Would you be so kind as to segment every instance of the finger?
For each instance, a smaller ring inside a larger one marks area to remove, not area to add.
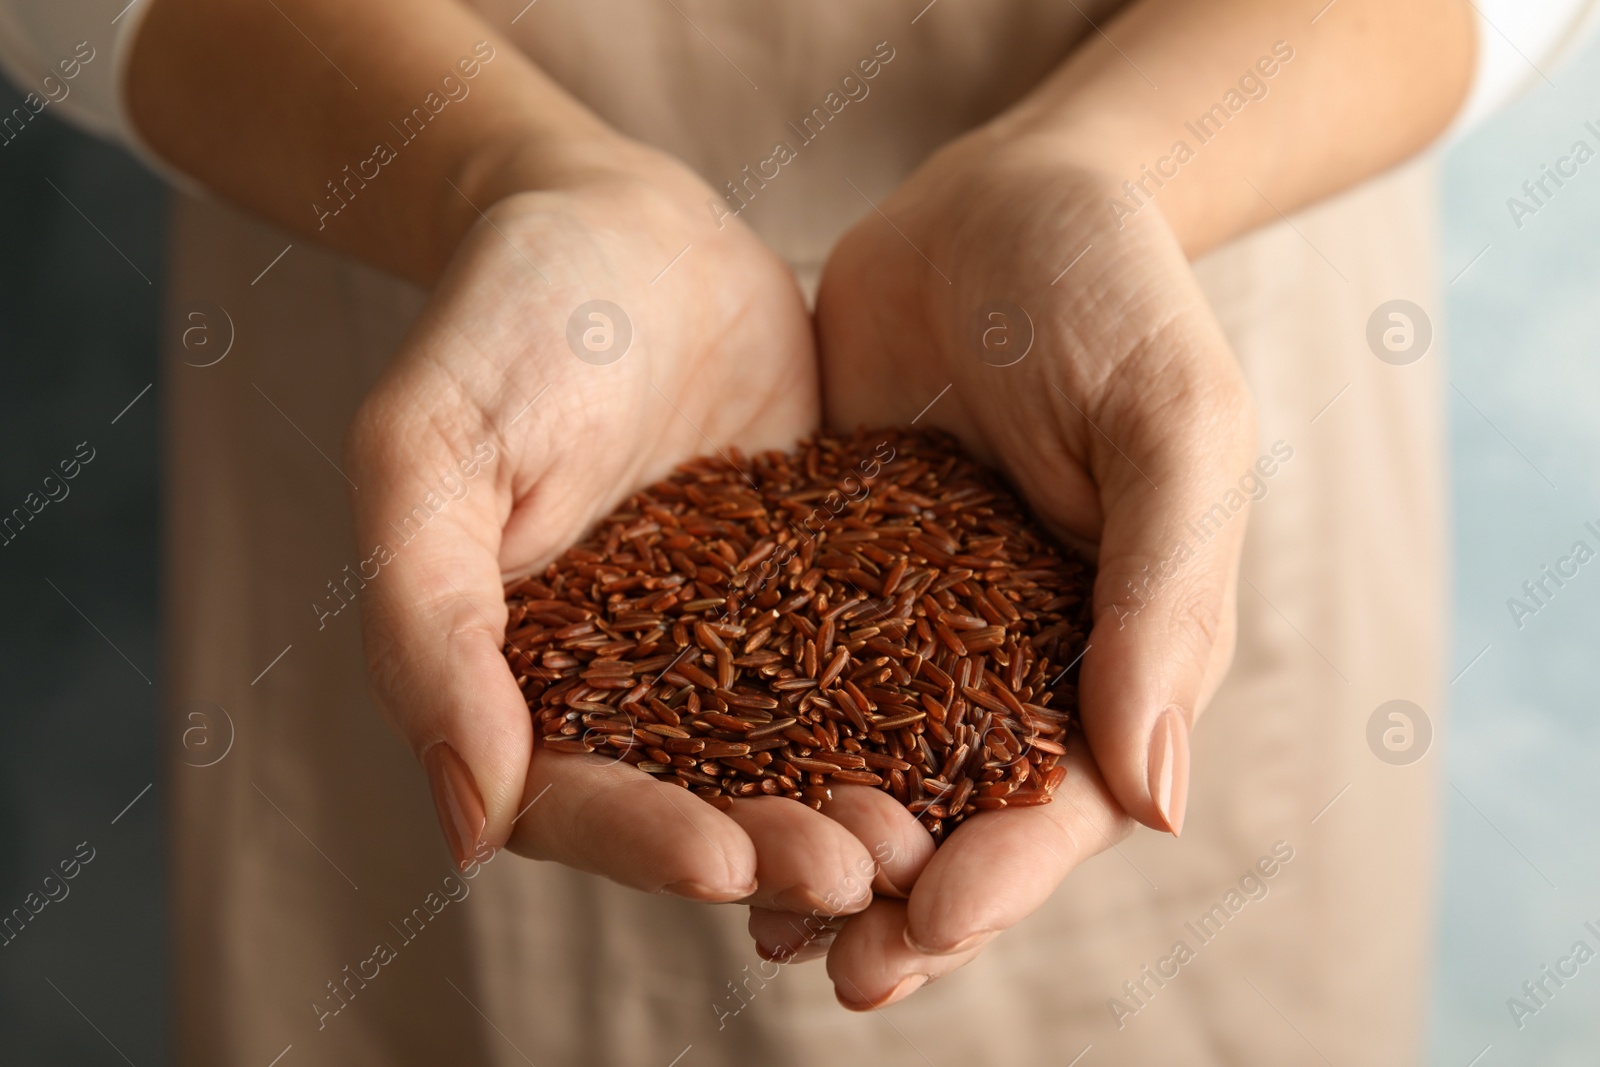
[[[511,508],[511,475],[499,438],[461,382],[442,370],[442,357],[455,355],[461,339],[424,321],[358,410],[347,433],[344,450],[357,543],[373,562],[361,564],[359,598],[369,676],[376,702],[424,763],[444,835],[459,865],[484,847],[504,844],[524,795],[534,735],[527,705],[501,652],[507,618],[499,557],[504,521]],[[538,457],[524,456],[537,469]]]
[[[975,957],[983,946],[976,945],[959,954],[932,956],[910,948],[905,937],[907,903],[880,897],[865,911],[851,918],[837,935],[828,953],[827,970],[840,1005],[854,1011],[876,1010],[906,998],[922,986],[961,967]]]
[[[363,560],[343,582],[360,603],[370,679],[377,701],[425,765],[445,836],[458,863],[464,865],[483,843],[497,848],[505,839],[522,795],[533,738],[528,708],[501,652],[506,612],[497,555],[501,517],[493,464],[498,451],[487,435],[435,429],[437,413],[404,388],[379,389],[356,416],[347,441],[346,460],[356,489],[350,495]]]
[[[680,786],[670,785],[623,762],[541,749],[535,753],[528,775],[528,795],[507,845],[520,854],[594,873],[631,887],[712,902],[727,902],[748,897],[756,888],[757,853],[751,839],[734,820]]]
[[[907,942],[919,952],[934,955],[966,952],[1033,913],[1079,863],[1120,841],[1132,830],[1133,822],[1118,809],[1081,740],[1071,744],[1062,762],[1068,773],[1047,804],[985,812],[961,824],[938,851],[920,876],[908,902]]]
[[[1249,396],[1216,327],[1207,321],[1169,344],[1197,354],[1143,377],[1160,381],[1159,393],[1107,404],[1107,432],[1121,441],[1114,449],[1101,437],[1092,458],[1105,516],[1094,595],[1094,623],[1080,678],[1080,712],[1085,733],[1110,789],[1125,810],[1145,824],[1177,834],[1183,826],[1188,791],[1190,730],[1231,659],[1239,556],[1244,537],[1246,494],[1254,431]]]
[[[825,956],[837,933],[845,925],[846,920],[811,913],[805,914],[751,907],[748,929],[757,951],[764,959],[786,963],[806,962]]]
[[[849,831],[870,853],[878,868],[871,887],[878,893],[903,898],[908,896],[918,876],[934,853],[935,843],[926,830],[904,806],[883,790],[864,786],[833,786],[831,798],[823,802],[822,813]]]
[[[848,829],[805,805],[784,797],[763,796],[735,800],[727,816],[747,834],[755,850],[757,888],[748,903],[767,908],[800,913],[822,912],[832,915],[853,913],[868,905],[876,865],[865,847]]]

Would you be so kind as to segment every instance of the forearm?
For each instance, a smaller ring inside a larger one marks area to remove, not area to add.
[[[549,188],[607,152],[618,137],[546,77],[469,8],[447,0],[151,0],[128,72],[129,108],[138,133],[163,158],[219,195],[280,225],[398,275],[426,284],[435,278],[480,208],[519,188]]]
[[[1141,0],[1091,38],[1037,91],[993,124],[992,132],[1005,138],[1026,137],[1072,162],[1111,172],[1132,184],[1116,214],[1157,204],[1191,257],[1277,216],[1336,192],[1409,156],[1438,134],[1455,114],[1470,82],[1476,45],[1469,6],[1459,0],[1337,0],[1312,23],[1317,5],[1266,0]]]

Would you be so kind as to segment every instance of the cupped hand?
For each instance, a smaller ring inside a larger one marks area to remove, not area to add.
[[[551,560],[632,491],[692,455],[724,447],[788,447],[817,423],[818,401],[812,326],[792,273],[737,220],[719,229],[705,205],[714,194],[677,162],[636,146],[618,145],[604,166],[590,168],[566,187],[514,194],[494,204],[462,242],[421,316],[351,424],[346,451],[359,544],[387,547],[360,598],[371,681],[377,701],[425,765],[448,843],[460,865],[498,846],[600,874],[641,889],[802,909],[829,894],[848,891],[854,909],[867,904],[858,875],[867,851],[849,831],[802,805],[763,798],[739,802],[729,815],[620,761],[560,754],[535,746],[530,714],[502,652],[507,618],[502,582]]]
[[[827,420],[842,427],[913,422],[946,428],[1010,477],[1039,518],[1061,538],[1098,559],[1093,626],[1078,685],[1085,740],[1065,760],[1069,773],[1052,804],[982,813],[964,824],[901,885],[909,899],[881,896],[833,937],[827,961],[840,1001],[851,1007],[882,1006],[970,960],[985,942],[1041,905],[1074,866],[1130,833],[1134,820],[1175,833],[1183,826],[1191,728],[1221,680],[1232,654],[1237,572],[1245,517],[1211,510],[1250,468],[1254,438],[1253,409],[1239,370],[1171,229],[1153,205],[1119,220],[1110,207],[1121,181],[1069,159],[1059,145],[1021,140],[1004,143],[981,131],[945,148],[843,238],[825,269],[816,314]],[[751,929],[762,952],[782,957],[801,948],[785,915],[757,911]],[[919,855],[913,819],[897,821],[898,849]]]

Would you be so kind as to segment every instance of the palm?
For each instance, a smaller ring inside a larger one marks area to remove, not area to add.
[[[1101,537],[1101,487],[1091,463],[1105,446],[1103,410],[1116,405],[1114,374],[1163,321],[1181,320],[1184,297],[1202,309],[1185,261],[1159,223],[1108,232],[1101,181],[1094,175],[1033,174],[1022,164],[967,165],[960,146],[935,160],[883,206],[899,232],[872,214],[846,236],[830,259],[819,298],[818,325],[828,419],[833,422],[908,421],[944,392],[918,422],[947,428],[1008,474],[1054,531],[1091,545]],[[1119,479],[1141,477],[1126,463],[1108,466],[1103,475]],[[964,205],[958,214],[948,209],[952,199]]]
[[[355,500],[364,537],[398,521],[427,481],[488,440],[499,454],[484,485],[439,513],[423,539],[397,556],[392,582],[376,583],[364,611],[369,657],[378,697],[424,754],[442,739],[459,751],[484,797],[484,840],[651,890],[669,889],[696,898],[800,906],[822,899],[853,878],[868,854],[846,828],[800,805],[767,797],[739,801],[728,815],[626,764],[535,749],[529,713],[500,651],[506,620],[500,577],[528,572],[552,558],[630,492],[688,457],[714,449],[787,447],[816,424],[818,403],[811,325],[791,272],[739,224],[719,231],[703,208],[710,191],[676,164],[656,157],[644,175],[593,180],[577,192],[523,194],[502,202],[465,242],[400,354],[366,403],[351,438],[360,481],[382,486],[382,494]],[[595,299],[611,302],[597,320],[578,313],[578,344],[569,343],[568,320]]]
[[[817,422],[817,395],[811,332],[798,289],[788,269],[741,226],[720,233],[678,196],[630,183],[615,189],[589,187],[583,194],[527,194],[497,207],[494,227],[480,228],[461,255],[465,268],[442,285],[436,313],[460,338],[445,364],[436,349],[426,354],[443,387],[465,386],[467,405],[449,410],[447,418],[492,427],[506,442],[509,514],[498,554],[503,571],[524,572],[562,550],[628,493],[692,455],[715,448],[787,447]],[[622,310],[579,314],[579,344],[570,342],[568,324],[581,305],[604,299]]]
[[[922,871],[906,904],[885,900],[849,923],[830,951],[829,968],[840,988],[886,993],[897,975],[941,972],[975,955],[971,933],[1004,929],[1035,909],[1072,867],[1131,830],[1130,810],[1152,823],[1150,797],[1142,795],[1149,719],[1170,699],[1197,713],[1224,672],[1230,647],[1232,541],[1195,569],[1223,574],[1204,584],[1215,600],[1176,605],[1125,630],[1115,608],[1123,582],[1162,551],[1176,515],[1193,515],[1248,458],[1251,430],[1238,375],[1175,240],[1153,210],[1116,229],[1106,208],[1107,180],[1025,152],[997,153],[988,144],[958,143],[938,155],[881,207],[894,226],[872,214],[841,241],[825,271],[816,314],[827,418],[838,425],[911,421],[947,428],[1008,475],[1041,519],[1065,540],[1099,557],[1095,627],[1082,669],[1082,710],[1095,758],[1080,744],[1068,759],[1069,775],[1052,805],[982,814],[960,828]],[[1181,626],[1197,610],[1213,613],[1202,628],[1217,644],[1189,641]],[[960,951],[932,967],[905,943],[910,939],[934,952]],[[1174,688],[1169,663],[1193,659],[1192,679]]]

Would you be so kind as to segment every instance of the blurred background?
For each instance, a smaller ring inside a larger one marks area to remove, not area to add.
[[[1539,1005],[1522,990],[1583,941],[1599,952],[1600,905],[1600,720],[1594,714],[1600,673],[1600,557],[1531,602],[1522,583],[1537,582],[1581,541],[1600,551],[1600,330],[1600,51],[1592,44],[1516,103],[1444,153],[1440,272],[1448,360],[1454,539],[1454,626],[1449,721],[1441,737],[1446,821],[1438,918],[1432,1051],[1434,1065],[1488,1064],[1592,1065],[1600,1054],[1600,958],[1582,966]],[[1586,142],[1591,159],[1535,204],[1521,188],[1550,169],[1574,170],[1576,141]],[[1512,996],[1538,1011],[1513,1021]],[[1531,615],[1507,606],[1512,597],[1538,611]],[[1507,203],[1512,196],[1536,209],[1529,215]]]
[[[1600,360],[1600,157],[1589,159],[1537,204],[1521,190],[1583,141],[1600,153],[1600,47],[1591,47],[1510,108],[1443,151],[1439,306],[1426,309],[1448,347],[1454,546],[1454,635],[1448,706],[1430,758],[1443,760],[1444,809],[1430,1062],[1438,1067],[1593,1064],[1600,1041],[1600,958],[1557,985],[1544,976],[1581,940],[1600,950],[1600,867],[1600,722],[1593,713],[1600,612],[1600,555],[1535,603],[1523,589],[1584,541],[1599,554]],[[158,732],[157,702],[161,693],[158,451],[162,388],[156,372],[165,216],[162,186],[123,153],[65,128],[46,111],[0,150],[0,515],[22,505],[64,461],[94,456],[0,553],[0,917],[23,904],[65,860],[93,856],[26,925],[0,936],[0,1063],[153,1064],[166,1062],[166,918],[160,753],[181,743]],[[20,102],[13,89],[0,85],[0,115]],[[1530,999],[1522,984],[1544,979],[1546,993]],[[1537,611],[1512,612],[1511,597]],[[1535,209],[1513,212],[1512,196]]]
[[[14,522],[0,537],[0,915],[56,894],[19,932],[15,921],[0,936],[0,1064],[151,1064],[165,1062],[166,915],[157,704],[160,695],[159,528],[157,333],[166,225],[162,185],[125,153],[66,127],[46,109],[0,149],[0,484],[0,516],[56,495],[19,531]],[[0,81],[0,114],[9,115],[22,96]],[[70,881],[59,881],[62,861],[80,858],[92,857]],[[77,476],[64,482],[60,462],[77,460]]]

